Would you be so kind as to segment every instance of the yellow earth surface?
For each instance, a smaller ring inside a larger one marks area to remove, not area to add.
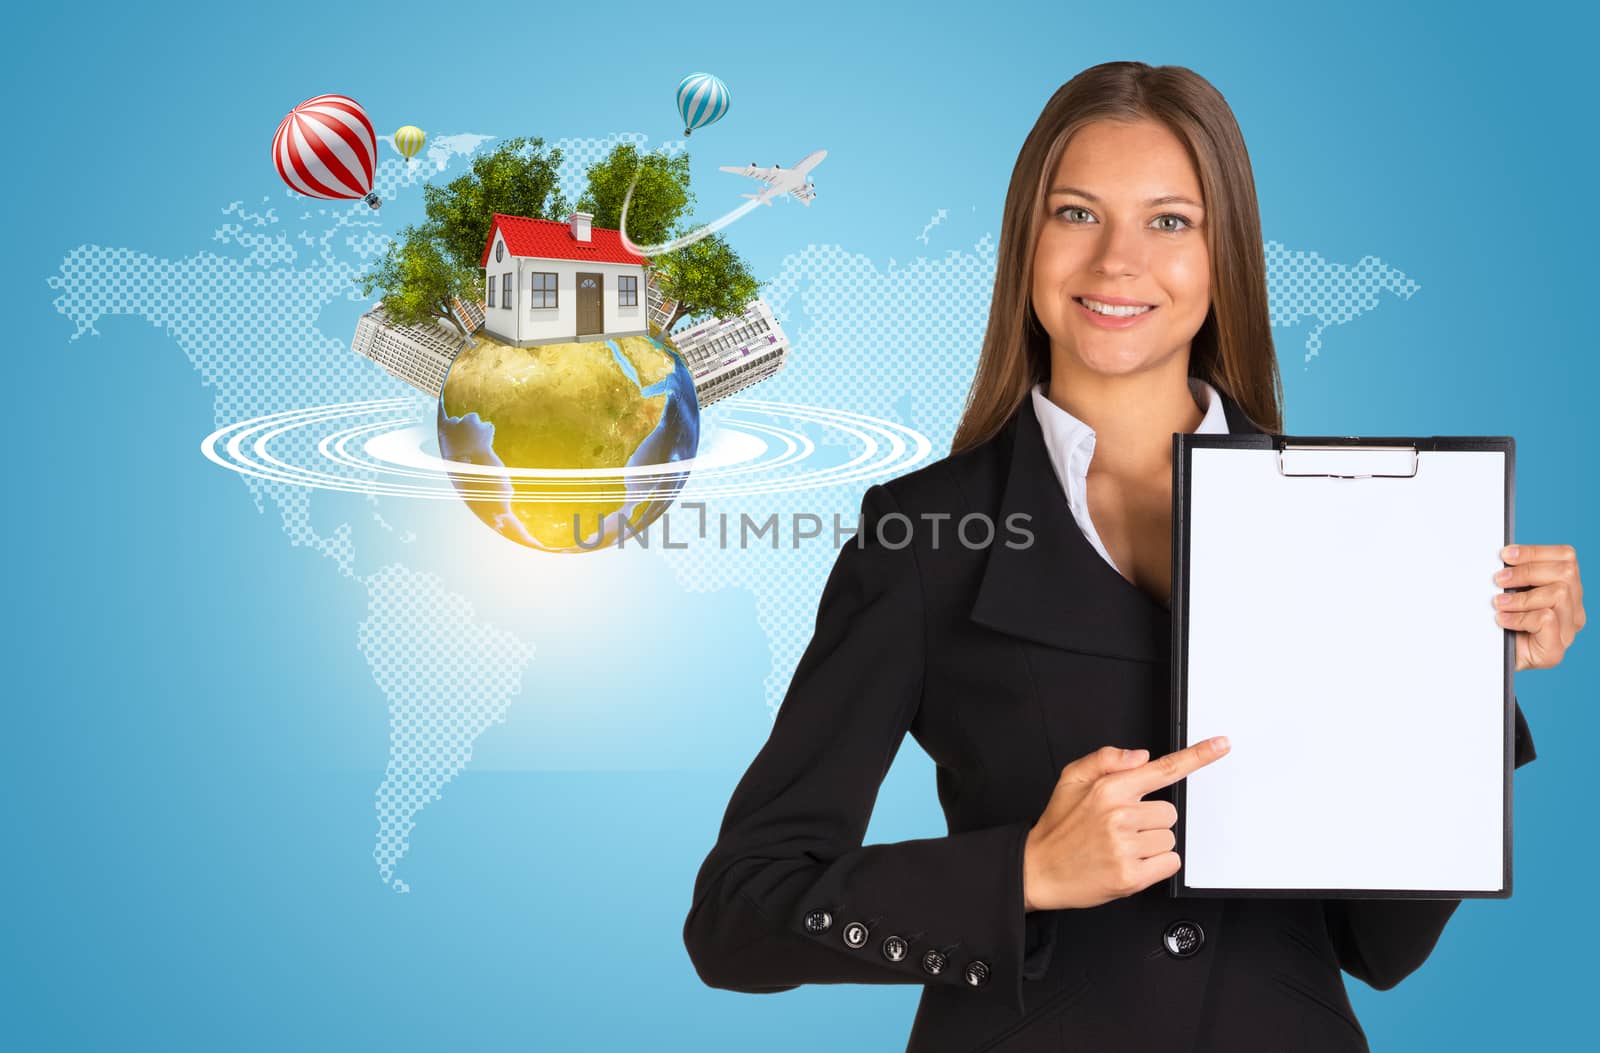
[[[516,348],[480,334],[456,358],[447,375],[438,408],[439,449],[445,461],[501,469],[554,470],[549,474],[451,472],[456,488],[479,518],[505,537],[533,548],[556,552],[594,551],[628,531],[641,531],[669,506],[689,472],[659,472],[650,468],[694,458],[699,440],[699,410],[692,377],[678,354],[655,337],[637,336]],[[578,469],[613,470],[589,476]]]

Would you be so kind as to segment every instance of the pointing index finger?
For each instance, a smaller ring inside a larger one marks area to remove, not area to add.
[[[1119,773],[1118,777],[1128,783],[1140,797],[1155,790],[1173,784],[1195,771],[1225,756],[1230,748],[1226,736],[1217,736],[1151,760],[1144,765]]]

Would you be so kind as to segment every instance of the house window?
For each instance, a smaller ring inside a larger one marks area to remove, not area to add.
[[[532,277],[532,284],[530,300],[530,308],[557,308],[557,274],[548,272],[533,272]]]
[[[508,309],[513,306],[513,272],[506,272],[502,277],[502,307]]]
[[[638,306],[637,276],[620,276],[618,286],[618,307]]]
[[[496,307],[496,286],[497,282],[495,276],[489,275],[487,279],[487,307]]]

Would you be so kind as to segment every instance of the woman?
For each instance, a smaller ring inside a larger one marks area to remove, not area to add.
[[[1168,754],[1171,434],[1181,431],[1281,432],[1280,392],[1268,321],[1262,239],[1248,156],[1232,113],[1212,85],[1185,68],[1109,62],[1080,74],[1054,94],[1021,149],[1006,200],[991,317],[972,389],[950,456],[864,493],[856,542],[843,547],[822,593],[814,631],[767,741],[734,791],[717,842],[699,871],[683,937],[698,973],[712,987],[771,993],[806,983],[912,983],[924,986],[907,1050],[1364,1050],[1367,1043],[1346,996],[1341,969],[1380,989],[1391,987],[1424,962],[1459,900],[1171,899],[1164,880],[1177,870],[1170,785],[1206,763],[1225,763],[1226,744],[1210,741]],[[1584,620],[1576,559],[1569,546],[1522,546],[1510,563],[1500,623],[1516,632],[1517,669],[1556,664]],[[879,785],[908,731],[933,759],[949,836],[862,845]],[[1517,707],[1516,764],[1534,759],[1533,744]]]

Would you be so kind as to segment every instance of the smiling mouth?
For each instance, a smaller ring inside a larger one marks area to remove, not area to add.
[[[1107,304],[1100,301],[1078,297],[1072,297],[1075,302],[1089,310],[1108,317],[1132,317],[1143,314],[1155,309],[1152,305],[1137,306],[1131,305],[1117,305]]]

